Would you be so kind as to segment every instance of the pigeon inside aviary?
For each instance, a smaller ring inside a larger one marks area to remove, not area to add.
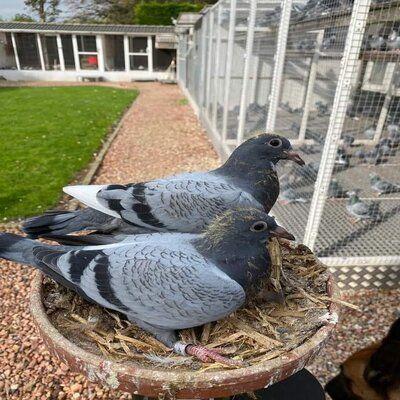
[[[369,39],[369,47],[373,50],[377,51],[386,49],[386,42],[384,38],[380,35],[374,34],[375,35],[371,35]]]
[[[400,49],[400,37],[397,31],[395,30],[393,30],[391,34],[389,36],[386,42],[386,45],[389,50],[396,50]]]
[[[327,114],[328,114],[329,110],[328,104],[326,104],[321,101],[316,101],[315,104],[317,110],[318,116],[323,116]]]
[[[357,190],[353,190],[348,193],[349,197],[348,202],[346,208],[348,212],[356,221],[363,220],[377,220],[379,216],[379,203],[375,202],[365,202],[360,199],[357,193]]]
[[[375,134],[376,132],[376,128],[373,126],[368,126],[364,131],[364,135],[365,135],[367,139],[371,140],[374,139]]]
[[[83,230],[92,230],[117,232],[122,222],[125,230],[134,229],[133,234],[139,230],[166,231],[173,231],[193,233],[201,232],[216,216],[232,208],[256,208],[268,213],[278,198],[279,192],[279,182],[275,167],[279,160],[290,159],[303,166],[305,162],[293,151],[290,143],[285,137],[263,134],[248,140],[238,147],[221,167],[208,172],[183,173],[178,175],[146,182],[123,185],[84,185],[65,187],[64,191],[88,206],[88,210],[47,214],[28,220],[24,225],[23,230],[33,237],[52,234],[65,234]]]
[[[229,210],[216,218],[202,234],[168,233],[156,233],[152,235],[138,235],[127,241],[103,246],[70,247],[50,245],[12,234],[0,233],[0,257],[35,267],[62,285],[75,291],[86,299],[106,308],[125,314],[129,320],[153,335],[160,341],[179,354],[194,356],[205,362],[213,361],[236,365],[240,363],[221,356],[218,351],[193,344],[178,341],[177,330],[199,326],[226,317],[244,304],[248,296],[260,289],[261,282],[270,276],[270,259],[266,243],[272,235],[294,240],[293,236],[277,225],[274,219],[262,211],[254,209]]]
[[[343,198],[348,197],[348,192],[340,185],[336,179],[332,179],[329,186],[328,193],[328,197],[331,198]]]
[[[370,180],[371,188],[378,193],[378,195],[394,193],[396,193],[400,192],[400,185],[383,180],[378,174],[374,173],[370,173],[369,176]]]
[[[293,189],[291,188],[287,188],[283,190],[282,190],[279,196],[279,202],[284,205],[294,203],[307,203],[308,201],[307,199],[303,197]]]
[[[338,167],[343,168],[347,168],[349,165],[349,156],[344,149],[345,148],[338,148],[337,154],[335,160],[335,166]]]

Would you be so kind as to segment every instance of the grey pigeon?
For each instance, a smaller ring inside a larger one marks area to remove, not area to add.
[[[376,220],[378,216],[379,207],[379,203],[371,202],[368,203],[361,200],[360,199],[356,191],[351,191],[348,193],[349,197],[348,202],[346,208],[349,214],[357,220]]]
[[[224,165],[212,171],[187,173],[147,182],[124,185],[104,185],[70,186],[63,190],[96,211],[77,211],[72,214],[64,212],[41,216],[28,220],[23,227],[24,231],[33,237],[45,234],[64,234],[86,229],[109,230],[111,226],[117,226],[117,232],[122,221],[135,227],[158,231],[174,231],[194,233],[202,231],[214,217],[229,209],[240,207],[250,207],[269,212],[279,196],[279,182],[275,167],[279,160],[290,159],[303,166],[305,162],[293,151],[289,140],[281,136],[263,134],[248,140],[236,148]],[[117,221],[107,218],[104,224],[104,213],[117,219]]]
[[[376,128],[372,126],[368,126],[364,131],[364,135],[365,135],[367,139],[372,140],[374,137],[376,132]]]
[[[400,49],[400,37],[397,31],[395,30],[393,30],[391,34],[389,36],[386,42],[386,45],[389,50],[396,50]]]
[[[395,135],[400,132],[400,128],[398,124],[392,122],[388,124],[387,129],[389,136],[390,137]]]
[[[290,188],[288,188],[280,192],[279,198],[279,202],[283,204],[300,203],[306,203],[308,200],[303,197],[297,193],[294,189]]]
[[[303,168],[299,168],[293,167],[280,178],[285,180],[289,183],[294,184],[297,186],[306,185],[312,183],[316,181],[319,168],[319,162],[313,162],[306,164]]]
[[[380,155],[381,154],[383,156],[391,156],[395,154],[395,150],[392,148],[394,147],[392,142],[391,140],[387,138],[382,138],[375,147],[378,149]]]
[[[338,148],[337,154],[335,160],[335,165],[338,167],[343,168],[347,168],[349,165],[349,156],[345,151],[343,148]]]
[[[325,104],[321,101],[317,101],[315,104],[317,110],[318,116],[323,116],[327,114],[328,114],[329,110],[328,104]]]
[[[333,47],[336,42],[336,40],[337,38],[335,34],[332,34],[325,38],[324,37],[321,47],[323,50],[327,50]]]
[[[258,289],[261,281],[270,277],[270,259],[266,244],[271,235],[295,239],[286,231],[277,225],[274,219],[261,211],[253,209],[227,211],[215,219],[203,234],[167,233],[156,233],[152,235],[139,235],[119,243],[101,246],[71,247],[49,245],[13,234],[0,233],[0,257],[36,267],[62,285],[75,291],[86,299],[105,307],[125,314],[129,320],[153,335],[160,341],[179,354],[195,356],[206,362],[211,360],[235,365],[239,363],[221,356],[218,352],[204,347],[178,341],[176,330],[194,327],[226,317],[244,304],[247,296]]]
[[[400,185],[396,184],[383,180],[382,179],[378,174],[374,173],[370,173],[369,176],[370,180],[371,188],[377,192],[378,192],[378,195],[394,193],[396,193],[400,192]]]
[[[382,155],[377,147],[374,147],[368,151],[361,149],[357,150],[354,154],[354,156],[367,163],[375,165],[378,164],[382,163],[383,159],[382,160]]]
[[[400,142],[400,129],[399,125],[394,123],[390,123],[387,127],[388,135],[388,137],[391,141],[392,147],[396,147],[399,146]]]
[[[375,35],[371,35],[369,41],[369,46],[371,49],[376,51],[383,50],[386,48],[386,42],[384,38],[382,36],[374,34]]]
[[[340,185],[336,179],[332,179],[329,186],[328,193],[328,197],[331,198],[343,198],[348,197],[348,192]]]
[[[347,134],[343,134],[345,135],[342,135],[342,140],[344,148],[345,147],[351,147],[353,144],[355,140],[355,138],[351,135]]]

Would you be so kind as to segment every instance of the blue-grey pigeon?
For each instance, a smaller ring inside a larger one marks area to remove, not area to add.
[[[226,317],[243,305],[248,295],[257,291],[262,280],[270,277],[270,259],[266,244],[271,235],[294,239],[287,231],[277,225],[274,219],[262,211],[254,209],[229,210],[218,216],[202,234],[172,233],[159,233],[131,236],[119,243],[100,246],[72,247],[50,245],[8,233],[0,234],[0,257],[36,267],[62,285],[74,290],[86,299],[102,306],[125,314],[129,320],[153,335],[160,341],[178,353],[196,356],[203,361],[216,361],[234,365],[238,362],[223,357],[215,350],[178,341],[175,331],[197,326]]]
[[[347,210],[350,215],[355,218],[356,221],[363,220],[377,220],[379,216],[379,203],[375,202],[365,202],[360,199],[357,193],[357,189],[352,191],[348,192],[349,198],[346,207]]]
[[[394,193],[396,193],[400,192],[400,185],[383,180],[378,174],[374,173],[370,173],[369,176],[370,180],[371,188],[378,193],[378,195]]]
[[[174,231],[194,233],[202,231],[214,217],[227,210],[238,207],[253,207],[268,213],[278,198],[279,192],[279,182],[275,167],[279,160],[290,159],[303,166],[305,162],[292,149],[290,142],[286,138],[276,135],[263,134],[248,140],[238,147],[221,167],[211,171],[187,173],[147,182],[124,185],[94,185],[65,187],[64,191],[88,206],[87,210],[70,212],[57,212],[33,218],[27,221],[22,229],[32,237],[53,234],[65,234],[83,230],[118,231],[122,228],[130,233],[146,230],[159,231]]]

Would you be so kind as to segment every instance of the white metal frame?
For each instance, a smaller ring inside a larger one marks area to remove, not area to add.
[[[78,52],[77,35],[73,34],[72,37],[73,53],[74,55],[75,69],[77,72],[81,71],[80,64],[80,62]]]
[[[209,119],[210,117],[210,109],[209,105],[210,101],[211,85],[211,78],[213,55],[214,24],[214,8],[209,11],[208,16],[208,44],[207,67],[206,76],[205,97],[206,113]]]
[[[127,34],[124,38],[125,60],[125,66],[127,71],[142,71],[138,69],[131,69],[130,64],[130,57],[133,56],[147,57],[147,63],[148,67],[146,71],[153,72],[153,68],[152,45],[152,41],[151,36],[128,35]],[[129,39],[135,40],[133,39],[141,37],[140,38],[146,37],[147,39],[146,52],[129,52]]]
[[[18,52],[16,43],[15,34],[14,32],[11,32],[11,36],[12,44],[14,52],[15,59],[18,72],[21,69]]]
[[[316,49],[311,61],[311,66],[309,72],[308,82],[306,92],[306,96],[304,104],[304,108],[298,138],[298,143],[304,143],[305,139],[308,120],[310,109],[312,105],[311,103],[313,99],[314,95],[314,87],[316,79],[319,59],[320,55],[320,50],[322,43],[324,35],[324,30],[320,30],[315,32],[317,34],[316,41]]]
[[[288,34],[290,24],[290,20],[292,5],[292,0],[283,0],[282,5],[280,22],[277,39],[277,43],[273,76],[271,88],[269,105],[266,126],[266,132],[273,132],[275,128],[276,117],[279,103],[281,88],[283,71],[285,58]]]
[[[212,113],[212,124],[215,130],[217,126],[217,113],[219,94],[220,67],[221,51],[221,22],[223,6],[223,2],[219,2],[217,8],[218,12],[217,19],[217,26],[216,28],[217,32],[215,49],[215,53],[216,61],[215,59],[214,78],[213,92]]]
[[[41,39],[41,35],[38,33],[37,32],[36,37],[38,50],[41,67],[41,70],[45,71],[45,65],[43,51]]]
[[[235,34],[236,14],[236,10],[237,0],[230,0],[230,15],[228,35],[227,54],[226,59],[225,72],[224,91],[223,112],[222,135],[222,142],[225,146],[227,139],[227,130],[228,120],[230,92],[231,79],[232,75],[233,58],[234,44]]]
[[[58,53],[60,64],[60,69],[61,71],[65,71],[65,62],[64,58],[62,42],[60,33],[56,35]]]
[[[356,70],[368,16],[371,0],[355,0],[353,7],[339,76],[329,124],[322,153],[318,175],[316,181],[303,241],[312,251],[315,245],[325,203],[326,203],[329,185],[333,171],[335,159],[346,115],[347,105],[349,101],[352,87],[352,78]]]
[[[244,56],[245,57],[245,61],[243,73],[243,79],[240,103],[239,120],[236,144],[237,146],[241,144],[243,140],[244,134],[244,130],[246,122],[246,118],[247,102],[249,82],[250,70],[250,66],[252,57],[254,41],[255,23],[256,22],[257,6],[258,0],[250,0],[250,7],[248,21],[248,25],[246,43],[246,48]]]

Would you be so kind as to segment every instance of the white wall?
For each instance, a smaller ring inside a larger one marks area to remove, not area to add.
[[[74,71],[51,71],[29,70],[0,70],[0,75],[1,75],[8,80],[13,81],[76,81],[80,80],[80,77],[101,77],[106,81],[111,81],[115,82],[124,81],[129,82],[135,80],[148,80],[167,79],[170,77],[168,73],[164,72],[157,72],[151,73],[147,71],[113,72],[113,71],[100,73],[99,71],[82,71],[78,72]]]

